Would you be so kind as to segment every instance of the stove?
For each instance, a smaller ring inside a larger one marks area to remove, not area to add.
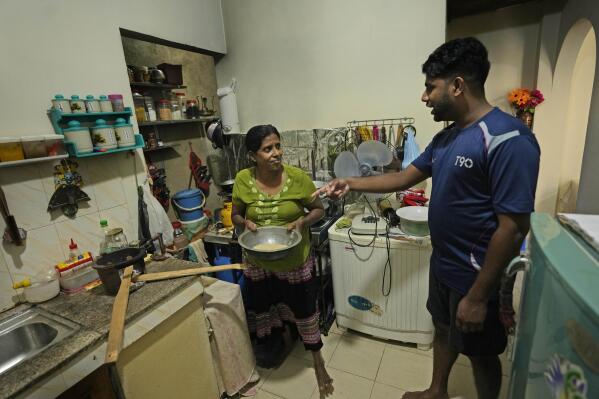
[[[319,221],[310,227],[311,237],[311,242],[314,247],[317,248],[328,239],[328,230],[332,224],[336,222],[336,218],[331,216],[325,216]]]

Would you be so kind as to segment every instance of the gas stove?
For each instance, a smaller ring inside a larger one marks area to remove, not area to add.
[[[319,221],[310,227],[311,235],[311,241],[312,245],[316,247],[320,246],[323,242],[327,240],[328,236],[328,230],[332,224],[336,222],[336,218],[331,216],[325,216]]]

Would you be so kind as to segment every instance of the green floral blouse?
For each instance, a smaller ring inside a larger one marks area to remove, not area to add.
[[[255,178],[255,168],[248,168],[238,172],[235,179],[232,201],[236,207],[245,207],[246,211],[245,217],[255,223],[258,227],[267,226],[284,226],[298,219],[306,214],[304,208],[314,200],[311,195],[316,189],[314,183],[303,170],[289,165],[284,165],[284,182],[282,188],[277,194],[271,195],[264,193],[258,188]],[[280,260],[268,261],[255,259],[248,255],[248,262],[271,271],[289,271],[302,265],[310,254],[310,238],[309,229],[307,225],[302,232],[302,242],[293,248],[288,256]]]

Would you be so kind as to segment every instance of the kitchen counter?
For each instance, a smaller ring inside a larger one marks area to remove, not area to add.
[[[40,309],[59,316],[78,324],[79,328],[70,336],[18,365],[0,377],[0,398],[11,397],[20,394],[56,371],[68,365],[71,360],[107,339],[114,297],[106,295],[103,287],[99,286],[91,290],[71,295],[62,294],[47,302],[36,305]],[[159,306],[198,279],[193,276],[147,283],[130,294],[126,317],[126,327],[135,320]],[[198,267],[198,264],[175,259],[169,259],[162,262],[153,262],[146,265],[147,272],[167,271]],[[1,320],[28,309],[30,305],[21,305],[0,314]]]

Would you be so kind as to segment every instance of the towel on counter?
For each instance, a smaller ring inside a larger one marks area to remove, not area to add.
[[[198,263],[202,266],[211,266],[208,261],[208,257],[205,248],[204,244],[202,239],[198,239],[193,241],[188,244],[189,250],[190,248],[189,259],[190,261]]]
[[[213,332],[210,341],[213,358],[216,367],[217,380],[220,392],[232,396],[238,393],[244,394],[251,385],[258,380],[256,369],[256,363],[249,335],[243,302],[239,285],[202,276],[205,288],[203,297],[204,311]]]

